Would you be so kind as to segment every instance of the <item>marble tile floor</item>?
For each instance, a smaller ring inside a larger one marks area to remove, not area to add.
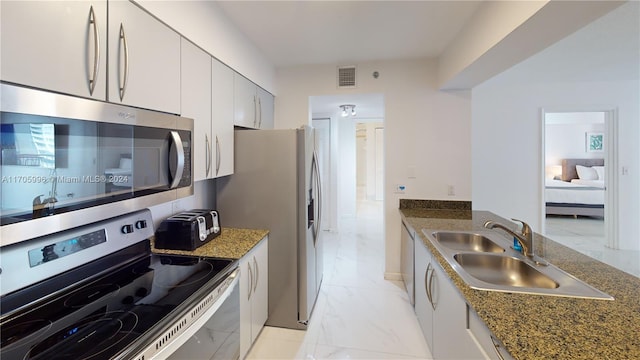
[[[382,211],[382,202],[358,200],[358,217],[342,221],[339,233],[323,232],[325,244],[325,266],[323,284],[307,331],[294,330],[272,327],[265,327],[247,356],[247,359],[432,359],[402,282],[384,280],[384,253]]]
[[[554,217],[546,217],[546,236],[562,244],[591,257],[608,264],[635,276],[640,277],[640,251],[621,250],[617,250],[607,247],[605,237],[604,224],[602,219],[586,217],[573,218],[573,217]]]

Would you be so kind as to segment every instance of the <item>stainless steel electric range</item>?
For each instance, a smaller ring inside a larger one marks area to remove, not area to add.
[[[184,357],[234,359],[239,357],[239,298],[237,261],[151,254],[149,240],[153,233],[153,221],[149,209],[0,248],[0,331],[1,339],[0,356],[3,360],[16,359],[125,359],[146,360],[154,358]],[[204,342],[194,338],[200,331],[200,338],[207,337]]]

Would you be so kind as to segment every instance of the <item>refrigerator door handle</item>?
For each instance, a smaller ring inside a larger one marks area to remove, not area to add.
[[[316,182],[315,183],[317,187],[317,212],[315,215],[315,219],[318,219],[313,223],[314,229],[314,247],[316,243],[319,235],[321,223],[322,203],[322,187],[319,169],[318,158],[316,150],[314,148],[312,161],[313,173],[315,174],[314,179],[311,180]]]

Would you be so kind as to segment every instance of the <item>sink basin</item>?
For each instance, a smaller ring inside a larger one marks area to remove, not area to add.
[[[471,288],[479,290],[513,293],[609,300],[614,300],[613,297],[595,288],[557,267],[547,263],[541,259],[530,259],[511,248],[512,238],[504,236],[497,232],[480,230],[460,231],[433,229],[422,229],[422,233],[466,284]]]
[[[447,232],[440,231],[432,233],[433,237],[441,244],[446,247],[451,249],[463,251],[485,252],[496,253],[503,253],[505,250],[485,236],[481,234],[469,232]]]
[[[553,289],[558,288],[559,284],[551,278],[542,273],[523,261],[514,257],[490,254],[468,253],[460,253],[453,256],[455,261],[470,275],[479,280],[492,284],[505,286]]]

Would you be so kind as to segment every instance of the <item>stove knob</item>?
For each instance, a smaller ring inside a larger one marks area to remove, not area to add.
[[[148,290],[146,288],[142,287],[136,290],[135,295],[141,298],[146,296],[147,294],[148,296]]]
[[[135,227],[138,229],[143,229],[147,227],[147,223],[146,220],[140,220],[135,223]]]
[[[128,234],[133,232],[134,230],[134,229],[133,225],[129,224],[122,226],[121,231],[124,234]]]
[[[127,296],[123,298],[121,302],[123,303],[121,304],[128,305],[133,304],[134,300],[135,300],[133,296]]]

